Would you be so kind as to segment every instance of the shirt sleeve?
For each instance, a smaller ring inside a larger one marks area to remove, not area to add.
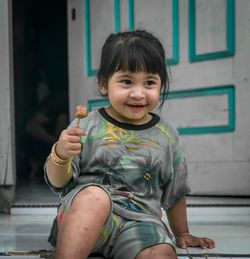
[[[190,187],[189,187],[187,178],[188,174],[187,164],[183,149],[183,146],[181,142],[177,130],[175,133],[175,140],[173,145],[171,149],[172,151],[172,161],[170,161],[171,165],[170,167],[171,169],[169,173],[168,171],[168,179],[167,183],[164,188],[163,192],[162,201],[162,205],[165,210],[167,210],[173,206],[177,201],[190,192]]]

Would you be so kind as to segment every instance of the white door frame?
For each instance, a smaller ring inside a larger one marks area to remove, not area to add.
[[[14,93],[13,78],[13,63],[12,30],[12,0],[1,0],[0,3],[0,70],[0,210],[8,211],[12,204],[14,196],[14,188],[16,180],[15,145],[15,136],[14,113],[14,98],[13,91]]]

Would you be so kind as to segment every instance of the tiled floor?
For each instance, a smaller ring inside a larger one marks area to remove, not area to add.
[[[238,198],[217,198],[195,197],[188,197],[188,216],[190,229],[193,234],[198,235],[212,237],[216,242],[216,248],[211,250],[204,250],[196,248],[181,249],[177,249],[180,259],[193,258],[250,258],[250,199]],[[25,189],[20,188],[15,205],[11,211],[11,215],[0,214],[0,259],[7,258],[48,258],[46,250],[54,250],[47,241],[47,237],[49,232],[52,221],[56,213],[56,205],[58,201],[57,197],[53,195],[44,187],[37,193],[38,186],[26,186]],[[25,194],[29,193],[29,201]],[[35,203],[36,207],[31,206]],[[26,188],[30,188],[28,192]],[[26,204],[26,208],[22,207]]]

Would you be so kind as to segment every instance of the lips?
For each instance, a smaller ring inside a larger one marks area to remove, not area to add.
[[[143,107],[147,105],[143,104],[127,104],[128,106],[135,107]]]
[[[128,108],[134,112],[139,112],[145,108],[147,106],[144,104],[127,104]]]

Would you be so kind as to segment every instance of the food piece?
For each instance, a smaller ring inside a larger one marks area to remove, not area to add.
[[[81,119],[87,117],[88,113],[88,108],[86,106],[82,105],[77,105],[75,114],[76,118]]]
[[[77,105],[75,115],[77,119],[77,121],[76,128],[80,128],[80,119],[87,117],[88,113],[88,108],[86,106],[82,105]],[[80,139],[81,143],[84,143],[83,136],[81,136]]]

